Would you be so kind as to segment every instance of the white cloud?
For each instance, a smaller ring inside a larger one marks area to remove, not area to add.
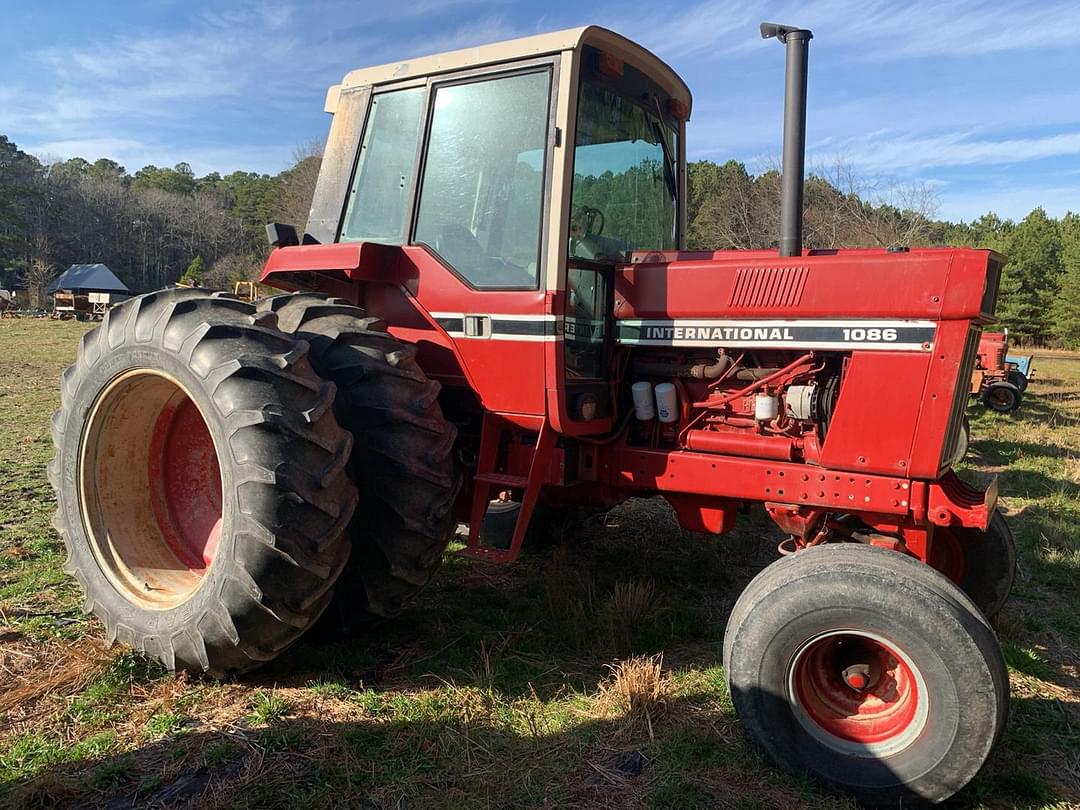
[[[382,4],[367,10],[341,0],[326,0],[309,4],[243,1],[195,14],[169,31],[143,31],[75,44],[61,43],[36,51],[23,51],[22,81],[8,82],[0,106],[0,131],[33,131],[39,138],[64,137],[73,130],[92,129],[95,136],[188,119],[195,128],[208,112],[208,105],[246,107],[276,105],[283,111],[307,102],[317,109],[326,87],[360,64],[401,58],[401,35],[387,37],[381,27],[398,24],[407,28],[417,15],[434,14],[480,2],[476,0],[430,0],[416,4]],[[444,39],[467,45],[470,35],[498,37],[511,29],[496,16],[474,25],[462,26]],[[433,41],[416,39],[428,51]],[[335,21],[321,32],[318,23]]]
[[[912,136],[884,136],[877,134],[840,143],[835,148],[819,152],[818,156],[827,160],[830,153],[840,156],[852,164],[873,169],[901,170],[980,165],[1010,164],[1055,157],[1080,155],[1080,132],[1066,132],[1057,134],[994,139],[985,137],[973,137],[971,132],[951,132],[942,134],[918,137]]]
[[[735,0],[705,0],[671,15],[665,8],[636,15],[618,7],[607,14],[606,18],[656,51],[678,55],[680,59],[729,55],[765,44],[756,35],[757,24],[763,20],[803,26],[817,31],[822,43],[844,43],[846,50],[874,59],[935,56],[962,56],[1023,50],[1075,47],[1067,32],[1080,29],[1080,4],[1067,0],[1009,2],[990,4],[977,0],[915,0],[901,4],[893,0],[827,0],[811,3],[739,2]]]

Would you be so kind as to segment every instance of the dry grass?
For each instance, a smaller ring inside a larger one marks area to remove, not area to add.
[[[648,731],[650,740],[654,739],[653,732],[653,721],[661,717],[666,708],[664,693],[671,683],[664,675],[662,667],[663,654],[649,656],[637,656],[609,665],[611,676],[610,681],[602,685],[599,698],[601,704],[608,702],[613,704],[623,713],[629,725],[644,724]]]
[[[76,642],[55,644],[49,649],[53,659],[43,669],[39,660],[40,646],[27,641],[12,639],[0,649],[0,718],[18,707],[25,709],[54,694],[70,694],[78,691],[103,673],[116,656],[115,652],[106,651],[98,640],[87,638]]]
[[[638,630],[656,615],[658,608],[656,587],[650,582],[630,581],[628,582],[616,582],[608,605],[607,618],[611,628],[612,637],[615,648],[624,654],[632,649],[635,636]]]

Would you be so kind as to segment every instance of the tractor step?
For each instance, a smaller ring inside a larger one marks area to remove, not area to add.
[[[525,476],[520,476],[497,473],[482,473],[474,476],[474,480],[477,482],[501,486],[508,489],[512,488],[521,489],[526,487],[529,479]]]
[[[500,549],[488,546],[476,545],[478,546],[468,546],[456,552],[461,556],[494,564],[503,564],[513,562],[517,555],[512,555],[510,549]]]
[[[541,423],[532,452],[527,477],[494,472],[501,440],[505,427],[498,417],[490,413],[485,415],[481,435],[481,443],[474,483],[467,547],[461,551],[464,556],[493,563],[507,563],[515,561],[519,557],[527,528],[545,479],[555,446],[555,432],[547,422]],[[516,489],[522,491],[521,504],[509,548],[499,549],[483,545],[480,539],[480,528],[495,489],[499,490]]]

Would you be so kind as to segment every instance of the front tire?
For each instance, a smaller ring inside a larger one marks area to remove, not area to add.
[[[1008,599],[1014,583],[1017,557],[1013,535],[1003,515],[995,510],[986,532],[973,528],[936,527],[934,535],[932,557],[933,566],[957,584],[972,600],[988,619],[993,619],[1000,611]]]
[[[1008,702],[1007,670],[995,635],[975,605],[954,585],[932,568],[898,553],[866,546],[839,544],[810,548],[773,563],[754,579],[739,598],[730,617],[724,643],[724,664],[734,705],[750,737],[781,767],[810,775],[869,804],[897,806],[910,802],[944,801],[965,786],[982,767],[1005,726]]]
[[[1026,375],[1017,369],[1012,369],[1007,372],[1006,377],[1007,381],[1011,383],[1015,386],[1022,392],[1026,391],[1028,384],[1028,379]]]
[[[61,405],[51,422],[56,452],[48,473],[60,504],[54,520],[69,553],[63,569],[78,578],[85,595],[84,610],[100,618],[110,642],[118,640],[162,661],[168,667],[222,676],[247,670],[273,658],[298,638],[323,612],[350,551],[344,534],[357,500],[345,470],[352,441],[332,417],[333,385],[322,381],[308,364],[308,347],[275,329],[273,316],[257,314],[251,305],[196,290],[169,290],[136,297],[109,311],[100,327],[84,335],[74,365],[63,374]]]

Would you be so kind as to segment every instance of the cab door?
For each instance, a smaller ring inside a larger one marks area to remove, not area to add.
[[[405,254],[416,267],[415,299],[453,340],[470,384],[487,410],[542,416],[545,412],[545,346],[556,339],[556,315],[548,310],[543,287],[550,179],[556,63],[549,59],[501,70],[488,70],[429,81],[427,122],[417,177],[411,238]]]

